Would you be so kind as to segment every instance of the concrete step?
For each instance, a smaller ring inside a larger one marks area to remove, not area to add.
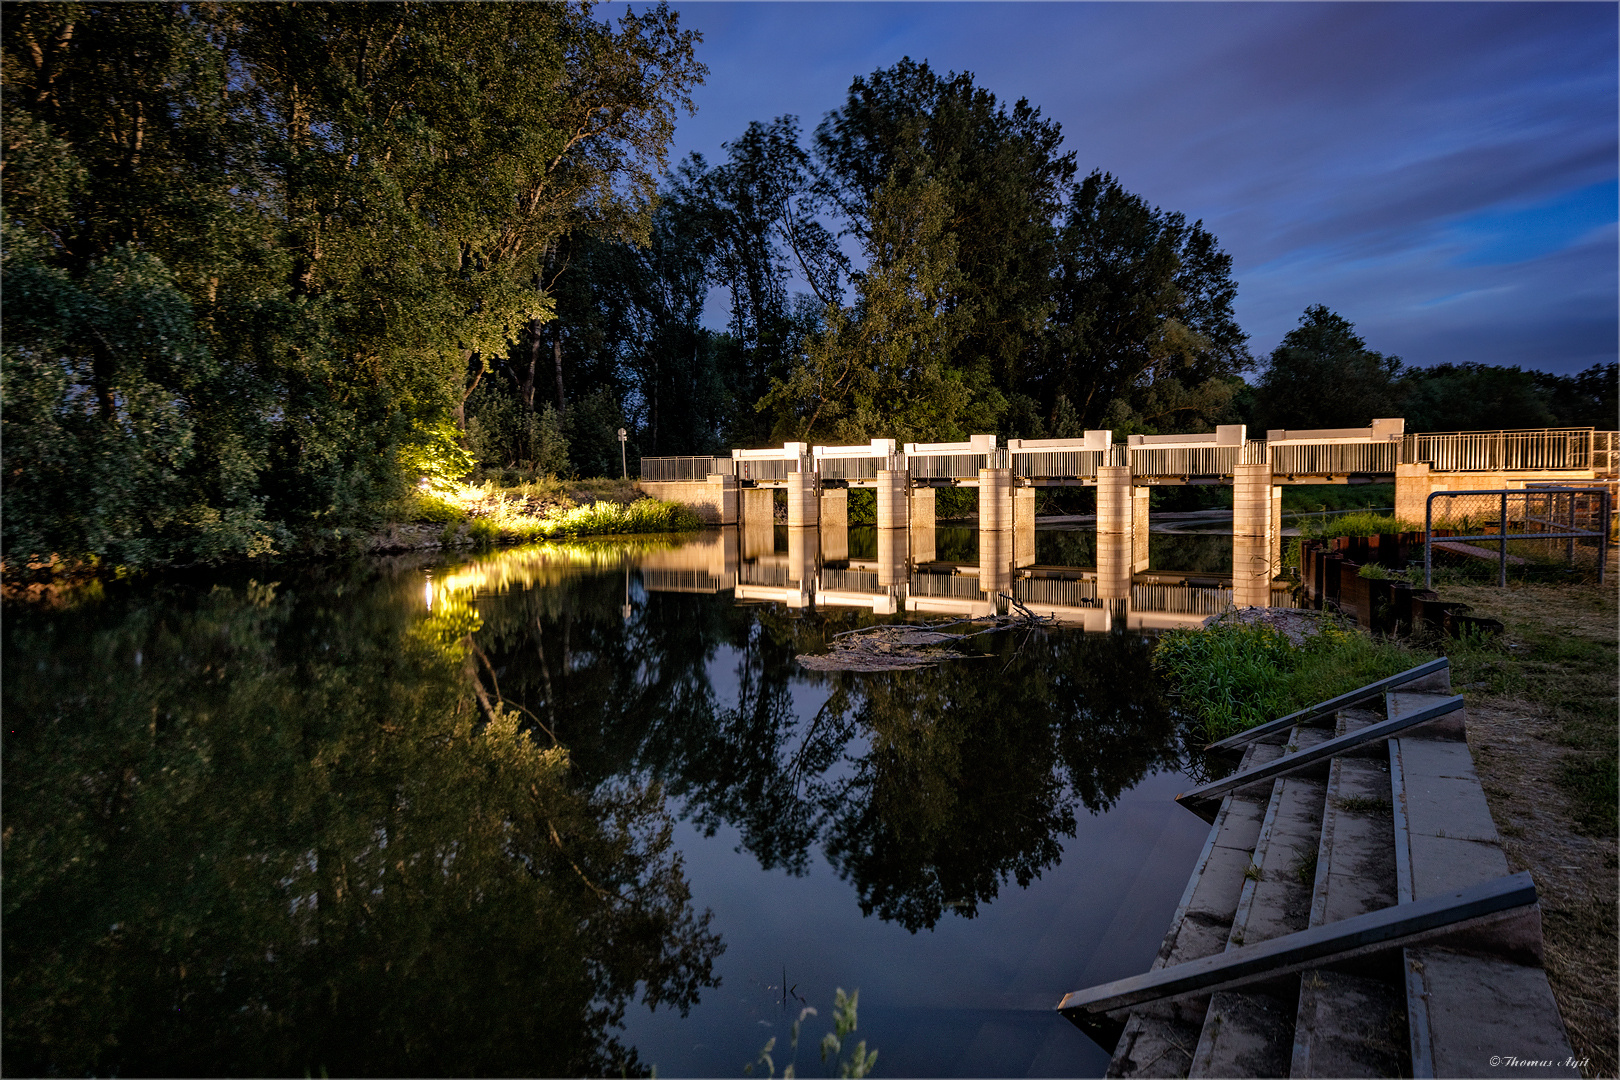
[[[1227,942],[1267,807],[1263,791],[1229,794],[1221,804],[1177,910],[1151,970],[1222,952]],[[1115,1049],[1109,1068],[1110,1077],[1186,1077],[1207,1007],[1207,997],[1186,1001],[1157,1004],[1133,1010]],[[1282,746],[1255,744],[1246,749],[1240,768],[1262,764],[1282,754]]]
[[[1525,916],[1479,939],[1402,950],[1411,1065],[1414,1076],[1575,1076],[1572,1052],[1542,964],[1539,904]],[[1398,897],[1402,904],[1508,874],[1508,865],[1460,724],[1389,740],[1389,754]],[[1389,710],[1425,708],[1421,694],[1390,694]]]
[[[1409,1072],[1404,989],[1398,963],[1367,964],[1357,973],[1324,970],[1310,971],[1301,976],[1289,1075],[1295,1077],[1399,1076]],[[1396,905],[1393,820],[1388,763],[1376,757],[1334,758],[1327,785],[1309,925],[1317,926]],[[1384,719],[1374,713],[1341,716],[1340,726],[1350,728]]]
[[[1395,1077],[1410,1075],[1405,997],[1398,980],[1317,969],[1301,976],[1291,1059],[1286,1074],[1291,1077]]]
[[[1300,774],[1276,779],[1252,860],[1257,870],[1246,879],[1227,944],[1228,949],[1271,939],[1308,928],[1326,780]],[[1212,994],[1189,1076],[1278,1076],[1286,1074],[1291,1059],[1299,978],[1286,976],[1273,986]],[[1290,736],[1289,749],[1303,750],[1332,738],[1330,729],[1298,727]]]

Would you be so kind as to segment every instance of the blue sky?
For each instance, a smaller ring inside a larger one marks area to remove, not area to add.
[[[793,113],[807,130],[843,101],[851,79],[912,55],[941,71],[967,70],[1005,102],[1025,97],[1061,126],[1082,173],[1101,167],[1153,203],[1204,221],[1234,259],[1238,316],[1258,357],[1270,351],[1310,304],[1324,303],[1355,323],[1370,347],[1420,365],[1471,360],[1568,372],[1616,359],[1620,332],[1617,212],[1619,6],[1613,3],[735,3],[675,1],[684,25],[703,32],[699,54],[711,72],[695,95],[699,112],[679,122],[672,161],[694,150],[712,159],[752,121]]]

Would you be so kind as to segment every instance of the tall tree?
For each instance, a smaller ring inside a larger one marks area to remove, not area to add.
[[[1061,128],[1022,98],[1009,109],[965,72],[940,76],[925,63],[906,58],[893,66],[853,80],[844,105],[827,116],[814,135],[819,189],[839,211],[843,226],[866,243],[875,224],[871,210],[892,177],[902,187],[922,178],[932,179],[947,210],[945,229],[955,235],[962,284],[951,305],[969,312],[953,368],[978,368],[998,386],[1013,387],[1020,381],[1050,312],[1049,278],[1053,268],[1053,229],[1065,186],[1075,174],[1074,154],[1060,152]]]
[[[1188,226],[1183,215],[1153,207],[1103,172],[1093,172],[1071,190],[1057,242],[1058,266],[1053,278],[1054,309],[1042,363],[1021,388],[1039,402],[1042,412],[1055,421],[1066,399],[1086,425],[1131,423],[1162,431],[1206,423],[1231,399],[1235,377],[1252,363],[1231,306],[1237,288],[1231,278],[1231,259],[1198,221]]]
[[[1368,350],[1351,322],[1320,304],[1305,309],[1298,327],[1288,333],[1272,354],[1255,390],[1256,422],[1260,428],[1327,428],[1365,426],[1374,418],[1401,416],[1402,392],[1398,380],[1402,370],[1402,359]]]
[[[135,561],[258,551],[295,533],[341,535],[402,489],[414,457],[438,444],[492,358],[552,316],[545,265],[559,238],[577,231],[644,241],[674,114],[704,70],[693,55],[696,39],[665,6],[598,24],[581,5],[38,4],[5,20],[6,242],[7,300],[6,382],[29,406],[6,414],[8,554],[18,558],[94,554]],[[127,341],[155,325],[127,303],[110,307],[106,290],[129,276],[139,266],[139,297],[188,309],[166,337],[132,350]],[[127,488],[126,477],[148,487],[73,510],[50,492]],[[164,520],[141,520],[120,507],[153,504]]]

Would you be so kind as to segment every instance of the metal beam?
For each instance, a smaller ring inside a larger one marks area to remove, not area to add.
[[[1396,733],[1461,709],[1465,702],[1461,696],[1453,696],[1435,705],[1408,715],[1379,722],[1292,754],[1286,754],[1267,763],[1200,786],[1177,796],[1177,801],[1196,810],[1192,805],[1216,800],[1233,791],[1251,784],[1276,778],[1328,759],[1347,750],[1386,739]]]
[[[1379,696],[1391,688],[1449,669],[1449,659],[1441,658],[1423,664],[1393,676],[1371,683],[1342,695],[1313,705],[1284,717],[1251,728],[1208,745],[1206,750],[1233,750],[1262,737],[1326,714],[1330,714]]]
[[[1213,993],[1332,963],[1349,955],[1400,947],[1419,937],[1427,939],[1459,928],[1461,924],[1526,908],[1538,901],[1531,874],[1521,872],[1474,886],[1375,911],[1205,957],[1066,994],[1056,1009],[1079,1026],[1103,1014],[1160,1000]]]

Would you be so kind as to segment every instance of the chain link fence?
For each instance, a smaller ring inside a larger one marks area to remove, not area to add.
[[[1510,571],[1533,577],[1537,571],[1581,571],[1595,574],[1597,581],[1603,582],[1609,546],[1611,499],[1607,488],[1547,487],[1522,489],[1437,492],[1430,495],[1426,509],[1424,557],[1425,587],[1431,587],[1435,567],[1494,569],[1498,585],[1505,585]]]

